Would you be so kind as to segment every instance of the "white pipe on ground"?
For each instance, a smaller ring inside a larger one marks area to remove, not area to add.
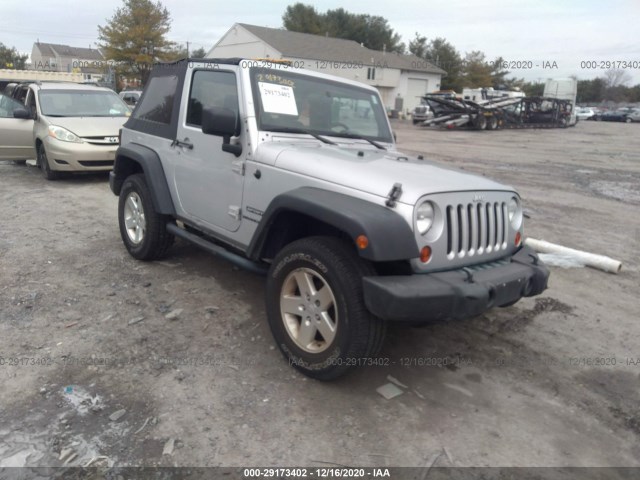
[[[536,251],[542,253],[553,253],[565,255],[575,258],[587,266],[599,269],[607,272],[616,274],[620,271],[622,266],[621,262],[606,256],[594,254],[566,247],[548,242],[543,240],[539,240],[527,237],[524,243],[532,248]]]

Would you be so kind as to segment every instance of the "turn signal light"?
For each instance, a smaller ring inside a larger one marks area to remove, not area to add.
[[[363,250],[367,248],[369,244],[369,242],[368,238],[364,235],[361,235],[356,238],[356,244],[359,249]]]
[[[515,244],[518,248],[521,245],[522,241],[521,233],[519,232],[517,232],[515,236]]]
[[[430,260],[432,253],[432,249],[428,246],[426,246],[421,249],[420,254],[420,260],[422,263],[426,263]]]

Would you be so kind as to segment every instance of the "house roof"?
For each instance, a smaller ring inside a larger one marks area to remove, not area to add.
[[[412,54],[406,55],[369,49],[352,40],[349,40],[271,28],[239,23],[239,25],[280,52],[284,57],[353,63],[368,65],[383,66],[404,70],[439,74],[443,75],[447,73],[438,67]]]
[[[97,49],[91,48],[73,47],[65,45],[37,42],[35,45],[43,56],[49,56],[53,57],[58,56],[71,57],[84,60],[104,60],[102,53]]]

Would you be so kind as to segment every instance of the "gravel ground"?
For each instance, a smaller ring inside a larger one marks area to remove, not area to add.
[[[364,367],[333,383],[315,382],[295,372],[275,348],[265,319],[263,279],[179,242],[165,261],[141,263],[125,252],[117,227],[116,197],[110,193],[106,176],[79,176],[48,183],[34,167],[0,161],[0,467],[80,465],[193,466],[299,465],[414,466],[640,466],[640,352],[638,251],[640,246],[640,125],[582,122],[570,129],[484,132],[425,129],[400,122],[395,124],[400,148],[513,185],[521,192],[528,215],[526,235],[622,260],[624,269],[617,276],[588,268],[553,268],[549,289],[542,295],[467,321],[420,328],[392,327],[381,356],[388,365]],[[389,382],[388,375],[405,385],[401,395],[386,401],[375,389]]]

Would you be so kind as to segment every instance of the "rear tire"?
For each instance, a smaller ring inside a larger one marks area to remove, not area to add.
[[[376,274],[371,266],[358,257],[352,246],[340,239],[329,237],[309,237],[294,242],[286,246],[274,259],[267,278],[266,297],[268,321],[276,343],[291,365],[307,376],[321,380],[330,380],[340,377],[359,365],[374,364],[371,359],[381,348],[386,332],[386,323],[371,314],[365,307],[362,282],[363,276]]]
[[[487,120],[485,116],[479,113],[473,121],[473,124],[476,130],[485,130],[487,127]]]
[[[150,191],[143,174],[136,174],[127,177],[122,187],[119,198],[118,217],[121,237],[130,255],[140,260],[155,260],[163,257],[174,241],[174,236],[167,231],[166,224],[170,221],[171,217],[157,213],[154,208]]]
[[[490,116],[487,125],[487,129],[490,130],[496,130],[498,127],[498,121],[497,117],[493,116]]]

